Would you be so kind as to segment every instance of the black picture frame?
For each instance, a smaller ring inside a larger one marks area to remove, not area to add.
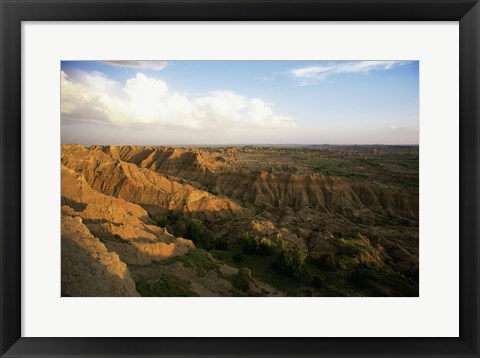
[[[360,357],[380,356],[397,357],[479,357],[479,209],[479,127],[480,6],[477,0],[178,0],[99,0],[0,0],[1,22],[1,36],[0,157],[0,226],[1,230],[0,291],[0,352],[2,357],[77,357],[90,356],[229,357],[315,357],[345,356]],[[423,21],[459,21],[460,33],[460,265],[460,337],[456,338],[25,338],[21,336],[21,182],[21,21],[84,21],[160,21],[164,20],[225,21]]]

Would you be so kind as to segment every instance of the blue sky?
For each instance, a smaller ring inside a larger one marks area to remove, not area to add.
[[[104,61],[62,62],[62,114],[62,143],[164,145],[185,144],[419,144],[419,67],[417,61]]]

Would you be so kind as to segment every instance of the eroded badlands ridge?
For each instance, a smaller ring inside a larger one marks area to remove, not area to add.
[[[418,147],[223,147],[197,148],[117,146],[86,146],[62,144],[62,239],[71,227],[82,225],[84,242],[91,241],[91,247],[100,244],[125,265],[124,276],[129,288],[111,290],[111,295],[223,295],[342,295],[384,295],[401,296],[418,294]],[[82,273],[63,262],[71,259],[73,248],[62,256],[62,293],[70,295],[106,295],[80,280]],[[102,280],[109,281],[113,288],[118,277],[102,275]]]

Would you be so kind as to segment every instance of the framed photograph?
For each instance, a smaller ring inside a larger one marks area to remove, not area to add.
[[[478,243],[479,167],[479,42],[480,5],[475,0],[383,1],[179,1],[1,1],[1,215],[1,316],[0,349],[2,357],[65,356],[243,356],[420,356],[479,357],[479,247]]]

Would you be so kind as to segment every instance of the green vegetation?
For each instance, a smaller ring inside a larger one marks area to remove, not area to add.
[[[272,240],[265,238],[259,239],[261,238],[255,237],[251,232],[245,232],[242,237],[241,245],[243,245],[243,249],[244,253],[249,254],[256,254],[260,255],[267,256],[274,254],[276,248],[276,244]]]
[[[191,284],[187,281],[172,275],[164,274],[159,278],[155,280],[140,279],[136,283],[136,289],[140,294],[141,296],[148,297],[184,297],[197,296],[191,289]]]
[[[314,172],[329,176],[341,176],[361,180],[371,180],[373,177],[380,185],[385,186],[418,188],[418,177],[419,159],[418,150],[410,147],[399,147],[393,148],[389,147],[367,148],[353,146],[351,147],[343,147],[342,150],[333,150],[329,149],[306,151],[295,154],[300,162]]]
[[[368,179],[368,175],[360,173],[359,171],[355,171],[355,167],[356,163],[351,161],[343,160],[328,159],[319,157],[315,158],[311,158],[307,159],[304,163],[314,166],[313,171],[319,173],[329,176],[343,176],[355,179]]]
[[[274,256],[275,258],[272,265],[285,273],[290,274],[296,277],[300,276],[303,272],[304,264],[307,256],[304,252],[289,249],[288,244],[284,241],[275,242],[267,238],[258,238],[249,232],[245,232],[242,237],[243,252],[247,254],[254,254],[264,256]]]
[[[358,234],[356,238],[347,238],[331,239],[329,242],[337,248],[337,252],[335,254],[331,253],[324,254],[315,259],[316,266],[325,271],[333,272],[337,270],[350,270],[356,265],[360,263],[365,263],[373,265],[377,265],[382,260],[381,255],[381,248],[373,247],[369,239],[360,234]]]
[[[246,232],[238,244],[232,245],[228,251],[211,250],[211,253],[218,259],[230,265],[238,267],[248,267],[252,272],[252,276],[269,284],[291,296],[413,296],[418,295],[418,288],[413,280],[399,273],[392,270],[386,265],[382,264],[382,248],[374,246],[368,238],[359,234],[355,237],[344,239],[331,239],[331,243],[338,248],[336,253],[327,253],[316,257],[312,257],[303,252],[290,249],[285,241],[274,243],[270,240],[266,241]]]
[[[253,280],[249,278],[244,275],[238,273],[233,275],[223,276],[223,278],[227,279],[232,285],[234,289],[234,295],[237,296],[248,296],[250,292],[250,283]]]
[[[212,250],[211,253],[218,259],[229,265],[240,268],[241,267],[246,267],[250,269],[253,277],[269,284],[290,296],[301,296],[304,289],[310,286],[310,282],[303,277],[297,278],[292,275],[285,274],[285,273],[274,266],[276,260],[276,256],[265,256],[254,254],[244,254],[243,249],[241,245],[232,245],[229,251]],[[242,258],[241,262],[236,261],[239,254]],[[327,293],[324,291],[323,295]]]
[[[162,163],[170,157],[152,153],[158,149],[133,147],[119,151],[132,172],[131,181],[124,182],[124,173],[111,179],[106,171],[99,180],[87,172],[96,168],[78,168],[78,160],[72,160],[72,169],[85,177],[94,190],[113,196],[110,187],[122,189],[122,198],[144,208],[146,213],[123,204],[116,210],[86,210],[84,204],[62,197],[62,213],[81,217],[84,225],[127,265],[141,296],[158,296],[232,295],[236,296],[275,295],[268,285],[289,296],[418,296],[418,185],[419,155],[418,146],[359,146],[299,145],[295,146],[236,146],[196,149],[188,148],[187,158],[174,154],[172,162]],[[96,159],[117,157],[114,151],[92,147]],[[164,234],[155,224],[164,228],[177,238],[182,237],[193,242],[196,249],[191,244]],[[117,200],[106,200],[105,205],[117,205]],[[205,190],[216,195],[220,192],[222,198],[212,198]],[[219,163],[210,166],[212,158],[218,158]],[[140,173],[135,174],[134,165],[139,165]],[[167,210],[173,206],[180,210]]]
[[[252,271],[252,275],[257,278],[272,285],[281,291],[293,296],[297,296],[311,285],[311,281],[313,277],[308,271],[306,262],[307,254],[290,249],[285,241],[280,241],[276,243],[268,239],[260,239],[254,236],[250,232],[246,232],[239,243],[231,246],[228,252],[216,250],[211,252],[216,258],[230,265],[238,267],[247,267]]]
[[[185,238],[191,240],[198,248],[202,248],[207,250],[218,249],[223,250],[228,249],[228,242],[224,239],[216,239],[214,234],[206,228],[202,221],[182,216],[178,213],[171,211],[163,219],[157,221],[157,225],[166,228],[172,235]]]
[[[277,247],[277,259],[274,263],[274,266],[285,272],[285,273],[290,274],[296,277],[300,277],[304,272],[305,261],[307,257],[306,253],[300,251],[290,250],[285,242],[281,241]]]
[[[199,220],[183,217],[175,213],[170,213],[158,224],[169,227],[173,234],[192,240],[199,249],[190,251],[187,255],[175,257],[158,263],[167,265],[173,262],[181,262],[187,267],[194,268],[201,277],[212,269],[221,277],[231,282],[234,289],[233,296],[249,296],[249,279],[241,275],[222,275],[218,264],[210,257],[209,252],[218,260],[239,268],[246,267],[251,270],[253,277],[270,284],[290,296],[353,296],[357,295],[374,296],[410,296],[418,294],[418,287],[412,279],[392,270],[382,262],[382,248],[373,245],[368,238],[359,234],[355,237],[333,238],[328,241],[336,248],[336,252],[326,253],[316,257],[312,257],[303,252],[291,249],[285,240],[275,241],[269,238],[256,236],[248,231],[243,234],[238,242],[231,242],[227,236],[217,237]],[[162,280],[159,287],[164,291],[185,288],[168,281]],[[148,287],[144,285],[142,289],[148,292]]]
[[[203,249],[192,250],[184,256],[179,256],[157,262],[158,265],[170,265],[175,262],[182,262],[184,266],[194,269],[200,277],[212,270],[220,277],[230,282],[234,289],[232,296],[251,296],[249,285],[252,279],[243,274],[225,275],[220,271],[219,261],[238,268],[246,267],[250,269],[253,277],[269,284],[290,296],[418,296],[418,287],[413,280],[393,270],[381,262],[381,248],[373,245],[368,238],[361,235],[346,239],[331,239],[332,244],[337,247],[337,253],[327,253],[314,258],[302,252],[290,249],[285,240],[275,243],[257,238],[247,231],[240,242],[231,244],[228,250],[213,249],[209,252]],[[155,282],[142,280],[136,283],[142,295],[155,295],[168,296],[169,294],[178,296],[189,295],[189,287],[184,281],[163,276]]]
[[[207,251],[200,249],[196,249],[198,250],[193,250],[189,252],[184,256],[178,256],[172,259],[173,260],[179,262],[183,262],[184,266],[192,268],[196,270],[199,275],[204,275],[210,270],[217,270],[218,266],[208,255]]]
[[[249,295],[249,278],[242,275],[222,275],[217,261],[213,260],[210,254],[217,260],[238,268],[246,267],[250,269],[253,277],[269,284],[288,295],[295,296],[407,296],[418,295],[418,273],[414,265],[395,265],[396,257],[392,252],[392,247],[387,245],[385,250],[375,241],[361,235],[354,235],[359,230],[368,233],[369,226],[387,227],[392,230],[398,227],[417,227],[418,221],[389,214],[377,214],[373,217],[356,213],[345,215],[348,230],[342,228],[327,242],[325,251],[316,251],[315,257],[291,248],[287,242],[273,237],[260,237],[247,230],[239,238],[236,232],[233,240],[226,233],[230,225],[253,219],[244,217],[217,219],[209,223],[183,216],[179,213],[169,212],[157,223],[173,234],[193,241],[198,249],[182,257],[176,257],[163,262],[178,261],[196,270],[200,276],[212,269],[221,277],[231,282],[237,296]],[[295,148],[278,148],[280,154],[289,160],[272,164],[272,170],[281,172],[293,162],[299,173],[321,173],[326,176],[339,176],[356,180],[370,181],[379,188],[398,189],[414,195],[418,192],[418,147],[360,146],[311,146]],[[289,225],[270,218],[277,228],[284,227],[291,232],[303,237],[316,228],[314,221],[305,225]],[[276,213],[256,206],[243,198],[242,206],[254,209],[258,213],[265,210],[275,217]],[[203,188],[215,194],[215,182],[203,182]],[[257,169],[255,164],[262,156],[260,149],[252,149],[256,156],[251,169]],[[408,251],[396,253],[401,258],[416,254]],[[271,158],[273,152],[265,151],[265,159]],[[401,234],[391,240],[397,240]]]

